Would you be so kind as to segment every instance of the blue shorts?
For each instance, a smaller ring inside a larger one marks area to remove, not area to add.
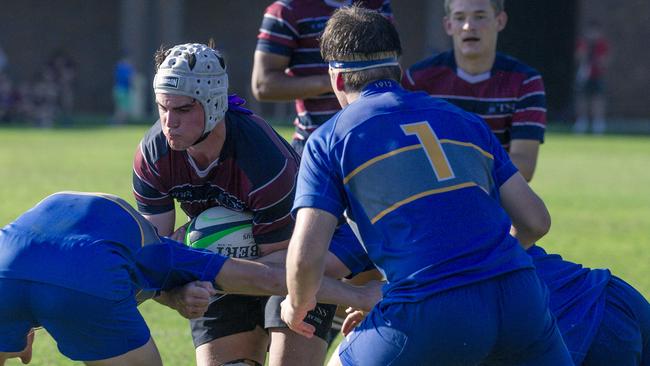
[[[19,352],[26,346],[26,336],[31,328],[43,326],[55,340],[61,353],[72,360],[83,361],[101,360],[124,354],[146,344],[150,338],[150,332],[144,320],[138,311],[133,295],[121,301],[109,300],[73,290],[43,283],[4,278],[0,278],[0,293],[2,297],[0,304],[0,352]]]
[[[628,284],[613,275],[606,289],[606,304],[601,324],[582,365],[587,366],[606,366],[610,365],[623,366],[650,366],[650,304],[641,294]]]
[[[419,302],[384,305],[380,302],[369,314],[359,327],[352,332],[340,346],[340,357],[343,365],[505,365],[526,365],[553,366],[574,365],[548,307],[547,291],[533,270],[521,270],[492,279],[435,294]]]

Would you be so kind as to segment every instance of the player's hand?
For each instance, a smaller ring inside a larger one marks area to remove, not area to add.
[[[316,330],[314,326],[305,322],[304,320],[309,310],[314,309],[316,305],[316,300],[312,299],[306,306],[298,307],[292,305],[290,296],[287,296],[281,304],[281,319],[295,332],[307,338],[312,338]]]
[[[184,225],[180,227],[170,235],[170,239],[174,240],[181,243],[184,243],[186,233],[189,222]]]
[[[193,319],[203,316],[207,310],[210,303],[210,297],[216,295],[217,293],[212,284],[206,281],[195,281],[172,290],[170,294],[173,300],[174,308],[184,317],[188,319]]]
[[[366,313],[360,310],[352,308],[347,308],[346,313],[348,314],[342,324],[341,331],[345,337],[357,326],[361,323],[365,317]]]
[[[358,305],[359,309],[367,312],[371,310],[382,298],[382,287],[386,282],[382,281],[372,280],[360,287],[360,301]]]
[[[22,363],[24,364],[28,364],[31,362],[32,356],[32,348],[34,340],[35,334],[35,329],[31,328],[27,336],[27,344],[24,350],[21,351],[19,356]]]

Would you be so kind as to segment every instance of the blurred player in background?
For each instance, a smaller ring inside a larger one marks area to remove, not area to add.
[[[252,75],[252,93],[259,101],[282,101],[295,100],[296,116],[294,120],[295,130],[292,141],[292,146],[300,155],[309,135],[324,122],[331,118],[341,107],[332,91],[327,70],[327,63],[321,58],[319,40],[326,23],[333,12],[340,7],[350,5],[353,0],[295,0],[291,1],[276,1],[266,9],[259,31]],[[354,2],[359,6],[378,11],[386,17],[392,20],[393,15],[389,0],[363,0]],[[364,283],[368,280],[379,279],[380,275],[375,270],[351,279],[353,283]],[[343,318],[336,316],[327,342],[332,342],[338,334]]]
[[[240,105],[244,103],[239,97],[227,95],[228,82],[224,59],[211,47],[199,44],[184,44],[158,52],[156,56],[157,71],[154,85],[160,118],[142,140],[134,158],[133,187],[139,211],[156,226],[161,235],[173,234],[175,222],[175,199],[190,218],[210,207],[221,206],[235,210],[253,212],[253,236],[257,246],[248,251],[264,258],[271,254],[282,263],[294,223],[290,210],[294,197],[299,158],[290,146],[262,119]],[[306,339],[292,332],[280,319],[280,297],[264,297],[227,296],[213,302],[204,317],[190,321],[198,365],[216,365],[242,359],[264,364],[269,338],[266,329],[271,331],[270,365],[301,365],[322,363],[326,354],[326,339],[336,305],[321,305],[307,316],[318,328],[318,338]],[[341,268],[341,253],[333,253],[328,269]],[[181,239],[185,231],[182,226],[172,237]],[[341,232],[341,237],[350,236],[349,240],[356,240],[351,232]]]
[[[453,50],[430,57],[408,68],[402,81],[407,89],[425,91],[431,95],[447,100],[465,110],[480,115],[488,124],[510,156],[513,162],[527,181],[532,179],[538,158],[539,146],[543,141],[546,124],[546,101],[542,77],[536,70],[509,56],[496,52],[498,33],[506,27],[507,15],[504,10],[504,0],[445,0],[444,28],[453,41]]]
[[[386,275],[388,283],[383,289],[383,298],[354,333],[342,344],[340,354],[344,365],[478,364],[571,365],[571,359],[545,302],[545,289],[535,274],[531,259],[509,233],[512,218],[518,238],[524,243],[533,243],[549,229],[550,219],[543,203],[528,186],[494,136],[479,118],[423,93],[409,93],[399,86],[401,71],[397,61],[401,48],[397,32],[390,22],[375,12],[353,7],[337,10],[329,21],[322,37],[321,52],[330,67],[330,81],[343,110],[314,133],[307,142],[299,174],[294,210],[297,219],[287,256],[287,285],[289,294],[282,305],[282,318],[298,333],[311,337],[314,328],[301,320],[314,305],[328,243],[340,215],[345,213],[374,263]]]
[[[197,318],[207,310],[210,295],[216,294],[211,282],[224,292],[263,294],[286,294],[284,270],[259,263],[229,258],[206,250],[194,249],[157,235],[155,228],[127,203],[119,197],[103,193],[60,192],[48,197],[0,231],[0,293],[4,294],[0,307],[0,366],[9,357],[20,357],[27,363],[31,357],[32,327],[44,326],[54,338],[61,352],[69,358],[95,365],[161,365],[161,360],[148,328],[135,305],[151,297],[175,309],[188,318]],[[369,309],[373,305],[370,299],[379,298],[377,285],[363,289],[351,287],[333,279],[326,279],[319,297],[327,302],[353,304]],[[170,292],[182,290],[184,295],[176,300],[169,296]],[[347,272],[358,270],[353,263],[347,265]]]
[[[590,118],[593,133],[598,134],[604,133],[606,129],[606,107],[604,78],[610,57],[609,43],[603,34],[600,24],[596,21],[589,21],[586,26],[584,31],[577,40],[575,56],[576,68],[575,90],[576,104],[576,121],[573,127],[574,133],[584,133],[588,131]]]
[[[254,60],[252,76],[252,93],[259,101],[284,101],[295,100],[296,116],[294,123],[296,128],[293,137],[292,146],[300,154],[309,135],[320,125],[326,121],[341,108],[332,90],[327,73],[327,64],[321,57],[319,47],[319,38],[329,17],[338,8],[352,4],[353,0],[278,0],[266,9],[260,29]],[[360,6],[379,11],[388,18],[393,18],[389,0],[362,0],[353,2]]]

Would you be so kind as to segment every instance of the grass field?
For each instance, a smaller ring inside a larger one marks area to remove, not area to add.
[[[650,185],[650,137],[614,136],[576,136],[550,132],[542,148],[533,187],[544,199],[552,215],[553,223],[551,231],[541,242],[547,250],[560,253],[566,258],[594,267],[607,267],[639,289],[646,297],[650,296],[650,278],[649,273],[650,249],[650,195],[647,190]],[[0,175],[0,226],[6,224],[47,195],[60,190],[99,191],[117,194],[134,203],[131,193],[131,162],[137,144],[147,127],[142,125],[114,128],[65,129],[44,130],[13,128],[0,128],[0,165],[3,169]],[[194,355],[187,322],[175,313],[150,301],[141,306],[166,365],[181,366],[194,364]],[[33,366],[74,364],[59,355],[54,343],[44,331],[39,331],[35,342]],[[280,129],[284,136],[289,136],[288,129]],[[13,360],[6,363],[13,366],[21,363]]]

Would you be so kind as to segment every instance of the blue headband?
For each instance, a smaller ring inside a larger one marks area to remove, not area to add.
[[[342,72],[359,71],[374,68],[390,66],[399,66],[399,64],[396,57],[391,57],[382,59],[362,61],[330,61],[328,66],[332,69],[337,70]]]

